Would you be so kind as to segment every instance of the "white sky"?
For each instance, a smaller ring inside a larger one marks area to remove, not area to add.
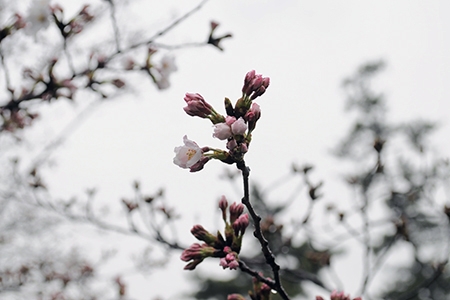
[[[450,1],[307,1],[229,0],[208,2],[204,8],[160,41],[170,43],[200,41],[207,36],[209,20],[219,21],[218,34],[232,32],[234,37],[223,42],[225,51],[221,53],[212,48],[187,49],[174,52],[179,70],[172,77],[170,90],[160,92],[147,80],[138,81],[142,94],[132,94],[98,107],[53,156],[56,164],[48,175],[54,194],[68,198],[75,194],[81,195],[87,187],[99,188],[98,201],[117,203],[122,196],[131,195],[131,184],[134,179],[141,180],[144,191],[151,193],[161,187],[165,188],[168,202],[183,215],[179,233],[185,243],[194,243],[187,230],[197,222],[210,229],[217,226],[215,207],[218,197],[224,193],[237,202],[238,198],[225,182],[219,180],[218,176],[226,166],[212,160],[200,173],[192,174],[173,165],[173,147],[180,145],[185,134],[201,146],[224,147],[223,143],[212,138],[212,127],[208,121],[187,116],[182,109],[184,92],[198,92],[219,111],[223,111],[223,98],[228,97],[234,101],[239,98],[244,76],[251,69],[271,78],[271,84],[266,94],[258,100],[262,113],[247,158],[252,178],[266,184],[287,173],[292,162],[303,163],[308,162],[316,165],[315,179],[326,179],[325,198],[330,199],[342,187],[340,167],[329,152],[350,125],[349,115],[344,115],[344,96],[340,88],[341,79],[352,74],[359,65],[370,60],[384,59],[388,66],[379,78],[379,90],[386,92],[391,121],[404,121],[416,118],[439,121],[442,127],[432,140],[443,154],[448,154],[450,130],[450,17]],[[199,1],[144,1],[140,0],[132,18],[119,14],[118,19],[126,30],[141,27],[140,22],[154,32],[195,5]],[[174,258],[170,272],[148,276],[145,286],[133,285],[131,292],[138,299],[148,299],[150,295],[160,294],[165,299],[177,299],[174,283],[164,275],[181,276],[183,263]],[[63,124],[75,115],[71,105],[64,104],[48,110],[46,117],[57,123],[42,124],[45,135],[37,138],[41,143],[61,130],[51,124]],[[346,282],[349,292],[354,292],[360,282]],[[184,280],[179,287],[189,286]]]

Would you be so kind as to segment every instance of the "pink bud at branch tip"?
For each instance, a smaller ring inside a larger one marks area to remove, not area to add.
[[[203,118],[207,118],[208,116],[212,114],[212,106],[206,102],[202,96],[200,94],[196,93],[186,93],[184,99],[187,104],[187,105],[184,109],[187,114],[191,116],[195,116]]]
[[[268,87],[270,83],[270,81],[269,77],[262,77],[262,75],[258,74],[253,70],[246,74],[244,81],[244,84],[241,92],[252,100],[263,94]]]

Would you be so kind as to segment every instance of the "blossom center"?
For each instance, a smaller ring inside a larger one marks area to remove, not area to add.
[[[193,149],[188,149],[186,154],[188,158],[188,160],[191,160],[193,156],[197,153],[197,151]]]

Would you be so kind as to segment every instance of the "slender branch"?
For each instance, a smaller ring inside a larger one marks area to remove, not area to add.
[[[416,286],[413,290],[402,297],[403,296],[401,296],[395,300],[408,300],[415,299],[421,289],[426,288],[430,286],[441,276],[448,262],[449,261],[443,261],[445,262],[439,264],[435,270],[435,271],[432,276],[426,279],[420,284]]]
[[[198,5],[170,24],[169,26],[162,30],[158,32],[147,41],[147,44],[152,42],[159,37],[165,34],[180,23],[185,20],[189,17],[194,13],[202,8],[204,4],[210,0],[203,0],[203,1],[198,4]]]
[[[283,299],[288,300],[290,299],[283,287],[281,283],[280,276],[280,266],[276,263],[274,255],[270,249],[269,244],[267,240],[263,235],[260,224],[261,218],[255,211],[252,206],[250,202],[249,185],[249,177],[250,169],[246,166],[244,160],[237,162],[237,167],[242,173],[244,189],[244,196],[242,199],[242,203],[246,206],[249,213],[253,220],[255,228],[253,235],[256,237],[259,242],[267,264],[271,267],[275,282],[271,287],[276,290]]]
[[[269,278],[263,277],[260,273],[255,270],[254,270],[249,267],[241,260],[239,260],[239,266],[240,270],[248,274],[255,278],[259,281],[264,283],[273,288],[276,286],[276,282],[273,280]]]
[[[361,214],[364,221],[363,233],[363,237],[365,248],[365,254],[363,260],[364,275],[364,279],[359,293],[362,295],[365,291],[369,280],[370,274],[370,266],[371,246],[370,227],[368,215],[367,211],[368,205],[368,197],[365,191],[364,194],[364,203],[361,209]]]
[[[121,52],[120,41],[120,34],[119,29],[117,24],[117,20],[115,14],[116,13],[115,6],[113,0],[107,0],[107,1],[110,5],[110,7],[111,19],[114,32],[114,36],[115,40],[117,54]]]
[[[379,254],[374,263],[374,265],[371,271],[367,276],[365,283],[366,282],[365,288],[366,286],[366,289],[372,279],[375,277],[376,273],[380,270],[387,258],[387,255],[392,248],[392,247],[395,243],[397,241],[398,235],[394,235],[391,239],[388,244],[388,245],[383,248],[384,251],[380,254]]]
[[[6,64],[5,59],[3,52],[0,47],[0,56],[2,67],[3,65],[5,79],[6,83],[6,86],[8,90],[12,95],[13,97],[13,90],[12,90],[9,76],[9,72]]]

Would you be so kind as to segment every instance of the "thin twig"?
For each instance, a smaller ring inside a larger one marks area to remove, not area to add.
[[[159,37],[165,34],[180,23],[185,20],[192,15],[192,14],[201,9],[204,4],[210,0],[204,0],[201,2],[195,7],[173,22],[167,27],[164,29],[158,32],[147,41],[147,44],[152,42]]]
[[[4,55],[2,50],[0,46],[0,53],[1,63],[3,67],[4,71],[5,80],[6,84],[6,86],[8,90],[11,94],[13,97],[13,90],[11,87],[10,79],[9,74],[9,72],[6,64]]]
[[[261,246],[261,249],[265,258],[267,264],[272,268],[272,272],[274,277],[275,284],[270,286],[279,293],[279,294],[283,299],[288,300],[290,299],[283,287],[281,283],[280,276],[280,266],[276,263],[275,258],[272,252],[269,247],[269,244],[267,240],[263,235],[260,224],[261,218],[255,211],[252,206],[250,202],[249,185],[249,168],[246,166],[244,160],[237,163],[238,170],[241,170],[243,179],[244,191],[244,197],[242,198],[242,202],[246,207],[249,213],[253,220],[255,228],[253,235],[257,238]]]
[[[117,24],[117,20],[115,14],[116,13],[115,6],[113,0],[106,0],[110,5],[110,7],[111,19],[114,32],[114,36],[115,40],[117,54],[121,52],[120,41],[120,34],[119,29]]]

